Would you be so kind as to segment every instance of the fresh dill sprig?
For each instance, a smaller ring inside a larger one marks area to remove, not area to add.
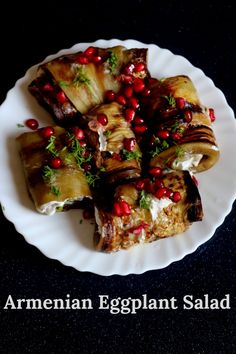
[[[77,86],[77,87],[81,85],[81,84],[85,84],[85,85],[89,86],[91,82],[90,80],[85,74],[82,67],[77,67],[75,72],[75,76],[72,83],[73,83],[73,85]]]
[[[129,151],[125,149],[122,149],[122,156],[123,156],[125,160],[130,160],[135,159],[139,160],[142,156],[142,155],[141,151],[137,150],[133,151]]]
[[[112,74],[114,74],[115,71],[117,67],[118,63],[118,57],[114,52],[110,51],[108,52],[109,54],[109,58],[108,56],[107,62],[109,66],[109,68]]]
[[[150,195],[143,190],[142,190],[140,194],[139,204],[140,208],[146,209],[150,209],[151,203],[151,199]]]
[[[170,94],[171,95],[163,95],[162,97],[166,99],[169,105],[174,108],[175,106],[176,108],[176,102],[174,97]]]
[[[50,136],[48,145],[46,146],[46,150],[52,154],[54,156],[58,156],[58,150],[57,152],[55,142],[56,138],[53,134],[52,136]]]

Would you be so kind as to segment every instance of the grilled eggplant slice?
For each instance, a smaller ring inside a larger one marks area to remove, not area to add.
[[[96,166],[102,172],[102,176],[107,182],[112,183],[118,181],[140,177],[141,171],[141,165],[140,161],[142,155],[130,125],[126,120],[123,113],[123,107],[115,102],[104,104],[98,106],[89,111],[89,113],[84,117],[86,122],[85,133],[91,146],[94,148],[95,152],[94,157]],[[100,124],[98,120],[102,115],[106,117],[107,121],[105,125]],[[132,151],[127,150],[125,142],[129,141],[133,142]]]
[[[197,187],[188,171],[174,171],[163,175],[161,182],[169,193],[168,197],[157,198],[157,194],[151,192],[141,191],[137,189],[137,182],[129,183],[118,186],[114,191],[112,203],[102,206],[97,203],[95,209],[95,215],[97,226],[94,237],[95,246],[98,250],[106,252],[113,252],[122,249],[127,249],[134,245],[141,243],[148,243],[158,239],[179,234],[187,230],[190,225],[194,222],[202,220],[203,213],[200,194]],[[123,214],[117,209],[113,208],[118,204],[125,205]],[[154,181],[151,186],[157,185],[158,184]]]
[[[189,77],[183,75],[167,78],[161,81],[154,80],[151,89],[151,94],[143,100],[143,109],[149,118],[150,126],[150,133],[147,141],[152,141],[152,148],[150,166],[156,166],[167,167],[178,170],[189,170],[194,173],[204,171],[212,167],[219,160],[219,150],[213,130],[208,108],[204,107],[199,100],[196,89]]]
[[[133,73],[144,78],[148,73],[146,68],[147,56],[147,49],[143,48],[131,49],[127,49],[121,45],[109,48],[98,48],[92,47],[91,53],[81,52],[61,56],[39,66],[38,71],[38,77],[32,81],[28,88],[34,97],[35,96],[39,103],[49,110],[58,125],[64,126],[78,121],[80,114],[85,114],[93,107],[104,102],[106,91],[111,90],[115,92],[119,91],[124,81],[127,82],[126,65],[134,65],[140,62],[145,63],[145,70],[139,73]]]
[[[44,128],[39,129],[34,132],[26,132],[17,137],[17,141],[19,145],[19,151],[26,179],[28,190],[38,212],[44,214],[51,215],[58,211],[62,211],[77,207],[81,207],[92,198],[91,191],[84,173],[77,163],[76,156],[70,151],[65,143],[66,139],[66,132],[63,127],[53,126],[54,134],[48,139],[43,137],[42,132]],[[51,160],[56,157],[62,162],[60,168],[51,168]]]

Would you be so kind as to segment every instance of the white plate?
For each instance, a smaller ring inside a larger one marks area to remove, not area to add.
[[[153,76],[159,78],[181,74],[188,75],[193,81],[198,91],[202,103],[215,109],[216,119],[214,123],[214,129],[221,153],[219,162],[211,169],[198,175],[200,192],[204,210],[204,221],[193,224],[188,231],[180,235],[144,245],[137,246],[127,251],[123,251],[113,254],[106,254],[95,251],[93,247],[93,236],[94,224],[89,221],[80,222],[81,218],[81,211],[74,210],[52,216],[44,216],[36,212],[28,195],[21,164],[17,151],[15,137],[27,130],[26,128],[18,128],[16,123],[21,123],[31,117],[38,118],[41,127],[52,123],[52,119],[48,114],[27,91],[27,87],[34,77],[38,64],[29,69],[24,77],[17,81],[15,87],[8,92],[7,97],[0,109],[0,159],[1,163],[0,176],[0,198],[5,216],[14,224],[17,231],[23,235],[27,242],[37,247],[46,256],[57,260],[80,271],[88,271],[102,275],[118,274],[123,275],[134,273],[139,274],[149,270],[162,268],[192,252],[200,245],[210,238],[232,208],[232,204],[236,196],[236,146],[235,142],[236,130],[236,123],[232,109],[229,107],[223,94],[201,70],[195,67],[186,59],[156,45],[142,43],[135,40],[128,40],[122,41],[114,39],[110,40],[99,40],[94,43],[81,43],[46,58],[45,60],[50,60],[59,55],[86,49],[90,45],[101,47],[108,47],[121,44],[128,48],[143,47],[148,48],[148,66]]]

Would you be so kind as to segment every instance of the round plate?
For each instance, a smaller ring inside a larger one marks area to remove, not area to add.
[[[51,60],[57,56],[86,49],[90,45],[101,47],[111,47],[117,45],[122,45],[128,48],[134,48],[143,47],[148,48],[148,66],[152,76],[158,78],[184,74],[191,78],[197,89],[202,104],[215,109],[216,120],[213,127],[221,153],[220,158],[216,165],[209,170],[198,175],[199,189],[201,195],[204,213],[204,221],[195,223],[185,233],[169,238],[142,245],[136,246],[129,250],[123,250],[113,254],[105,254],[94,250],[93,241],[94,222],[83,220],[81,210],[73,210],[51,216],[47,216],[37,213],[27,191],[22,167],[18,153],[15,138],[28,129],[16,126],[32,116],[40,121],[40,126],[52,124],[52,118],[36,101],[26,89],[35,76],[38,64],[30,68],[24,77],[17,81],[14,87],[8,93],[5,101],[0,108],[0,159],[1,163],[0,176],[0,198],[4,214],[14,224],[17,231],[23,235],[27,242],[34,245],[46,256],[57,260],[80,271],[88,271],[102,275],[111,275],[115,274],[124,275],[133,273],[139,274],[149,270],[162,268],[192,252],[200,245],[210,238],[232,208],[232,204],[236,196],[236,145],[232,143],[236,135],[236,124],[232,109],[228,106],[224,95],[202,71],[194,66],[185,58],[153,44],[147,44],[134,40],[121,41],[116,39],[110,40],[99,40],[93,43],[80,43],[46,58],[45,61]]]

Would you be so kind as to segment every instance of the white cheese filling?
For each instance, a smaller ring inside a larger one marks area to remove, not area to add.
[[[155,221],[160,211],[167,207],[172,203],[171,199],[165,197],[160,199],[157,198],[152,195],[150,195],[151,198],[150,211],[152,218],[153,221]]]
[[[172,164],[172,168],[174,169],[185,170],[189,170],[193,168],[198,166],[203,156],[202,154],[193,154],[186,152],[184,152],[183,156],[174,160]]]
[[[51,201],[50,203],[44,204],[37,208],[39,212],[48,215],[54,215],[57,210],[57,208],[62,208],[64,206],[65,202],[66,201],[61,202],[57,201]]]
[[[99,150],[102,151],[106,151],[107,145],[107,141],[105,135],[103,133],[103,129],[101,128],[98,129],[99,143]]]

